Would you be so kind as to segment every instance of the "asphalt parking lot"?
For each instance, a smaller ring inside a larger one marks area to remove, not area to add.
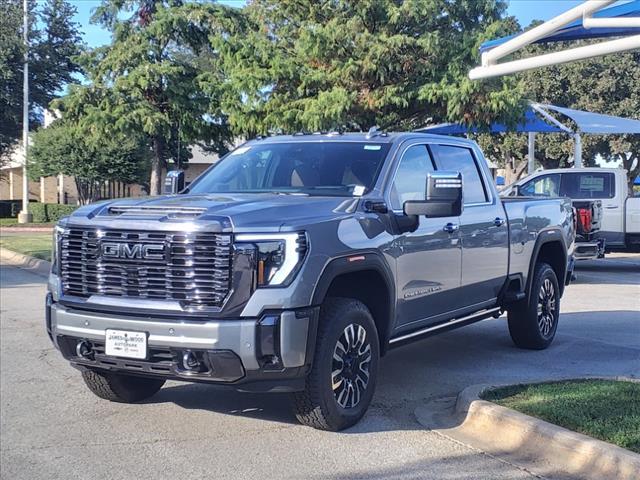
[[[49,342],[43,327],[44,278],[11,266],[2,266],[0,297],[1,476],[8,479],[131,478],[254,478],[258,479],[311,478],[355,479],[360,478],[509,479],[536,478],[526,470],[424,428],[416,419],[416,408],[447,409],[459,391],[475,383],[505,383],[591,375],[621,375],[640,378],[640,254],[612,254],[608,260],[578,263],[578,281],[569,287],[562,302],[562,314],[555,342],[547,351],[520,351],[511,344],[504,318],[489,320],[395,350],[382,360],[377,392],[371,409],[360,425],[341,433],[320,432],[297,425],[284,395],[248,395],[204,385],[168,383],[160,393],[144,404],[130,405],[115,404],[98,399],[85,388],[78,372],[67,365]]]

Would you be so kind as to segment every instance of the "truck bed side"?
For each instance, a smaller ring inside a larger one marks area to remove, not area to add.
[[[502,199],[509,225],[509,233],[510,245],[508,274],[511,278],[521,274],[524,282],[523,286],[527,284],[533,257],[540,248],[541,244],[552,239],[561,239],[565,253],[565,258],[573,253],[575,234],[575,230],[571,200],[566,198],[512,197],[507,197]],[[559,282],[563,283],[563,279],[559,277]]]

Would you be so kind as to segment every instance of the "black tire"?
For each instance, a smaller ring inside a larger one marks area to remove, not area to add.
[[[557,277],[550,265],[541,262],[536,265],[533,275],[529,299],[522,302],[508,309],[508,324],[510,335],[516,346],[520,348],[540,350],[548,347],[554,339],[558,324],[560,308],[560,291]]]
[[[88,388],[97,396],[110,401],[122,403],[133,403],[141,401],[150,397],[159,391],[164,384],[166,380],[125,375],[107,372],[85,371],[82,374],[83,379]]]
[[[353,426],[362,418],[368,408],[374,393],[379,359],[379,342],[377,330],[373,319],[367,307],[357,300],[342,298],[328,298],[323,304],[321,310],[313,366],[306,380],[304,391],[293,393],[294,407],[297,419],[303,424],[320,430],[337,431]],[[337,361],[333,355],[338,356],[341,360]]]

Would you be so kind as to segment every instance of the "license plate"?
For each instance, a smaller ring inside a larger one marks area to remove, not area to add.
[[[105,355],[113,356],[140,359],[145,359],[147,356],[147,334],[144,332],[137,332],[118,330],[106,329]]]

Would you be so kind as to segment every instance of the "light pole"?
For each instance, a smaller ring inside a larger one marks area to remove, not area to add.
[[[18,223],[30,223],[32,220],[32,215],[28,212],[29,200],[29,188],[27,172],[28,137],[29,123],[29,96],[28,73],[28,57],[29,53],[28,26],[28,0],[23,0],[23,38],[25,50],[24,55],[23,78],[23,154],[24,152],[22,187],[23,192],[22,201],[22,210],[18,216]]]

